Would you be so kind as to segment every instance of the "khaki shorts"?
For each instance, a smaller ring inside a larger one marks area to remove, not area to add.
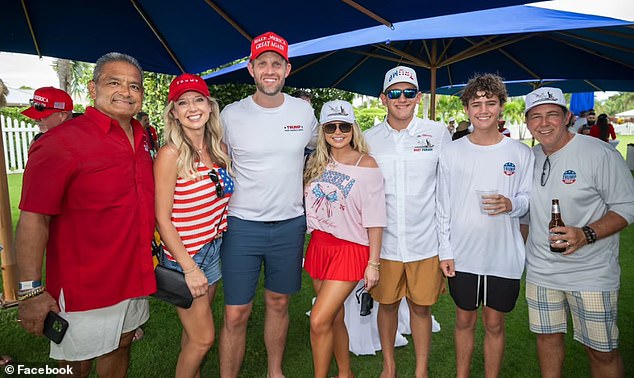
[[[371,295],[377,302],[385,304],[392,304],[398,302],[405,296],[412,302],[421,306],[429,306],[436,303],[440,294],[444,292],[445,286],[444,278],[439,266],[439,258],[437,256],[427,259],[413,262],[403,263],[403,262],[381,259],[380,275],[379,284],[370,291]]]

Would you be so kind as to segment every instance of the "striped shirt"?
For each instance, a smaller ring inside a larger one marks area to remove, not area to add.
[[[210,169],[201,163],[198,164],[198,173],[201,179],[195,180],[187,178],[177,178],[174,194],[174,200],[171,220],[190,256],[195,255],[203,246],[222,234],[227,228],[227,206],[231,193],[225,193],[224,198],[218,198],[216,192],[216,186],[209,176]],[[170,260],[174,260],[168,250],[164,245],[165,252]],[[222,187],[226,184],[219,174]],[[214,164],[213,168],[217,171],[220,167]]]

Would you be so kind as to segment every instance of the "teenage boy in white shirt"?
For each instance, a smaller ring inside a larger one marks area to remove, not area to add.
[[[439,266],[439,259],[447,258],[440,249],[436,218],[436,184],[439,155],[443,147],[452,140],[444,124],[415,117],[414,113],[421,97],[415,71],[409,67],[399,66],[387,71],[380,100],[389,109],[386,120],[367,131],[365,135],[371,154],[377,162],[385,178],[387,217],[387,226],[384,230],[380,259],[381,277],[378,284],[371,292],[374,299],[380,303],[378,314],[378,326],[383,356],[383,367],[381,378],[396,377],[396,365],[394,357],[394,345],[398,321],[398,310],[401,299],[406,296],[410,314],[410,322],[416,357],[416,377],[427,377],[431,338],[431,308],[444,288],[444,281]]]

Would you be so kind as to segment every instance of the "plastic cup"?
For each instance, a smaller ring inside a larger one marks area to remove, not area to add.
[[[483,204],[484,196],[489,196],[498,194],[498,190],[496,189],[483,189],[481,190],[476,190],[476,193],[479,205],[480,211],[483,214],[488,215],[493,210],[489,210],[485,209],[485,206],[489,204]]]

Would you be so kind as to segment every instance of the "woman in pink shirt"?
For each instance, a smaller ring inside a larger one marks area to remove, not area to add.
[[[361,278],[365,280],[365,289],[369,290],[377,284],[379,279],[379,258],[383,228],[386,224],[385,196],[383,178],[375,160],[367,154],[368,150],[360,129],[355,120],[353,108],[347,101],[335,100],[324,104],[321,111],[317,148],[308,161],[304,176],[307,228],[311,235],[304,266],[312,279],[317,298],[311,312],[310,331],[315,377],[326,377],[334,353],[338,367],[338,377],[353,377],[348,353],[349,343],[348,335],[344,322],[344,302]]]

